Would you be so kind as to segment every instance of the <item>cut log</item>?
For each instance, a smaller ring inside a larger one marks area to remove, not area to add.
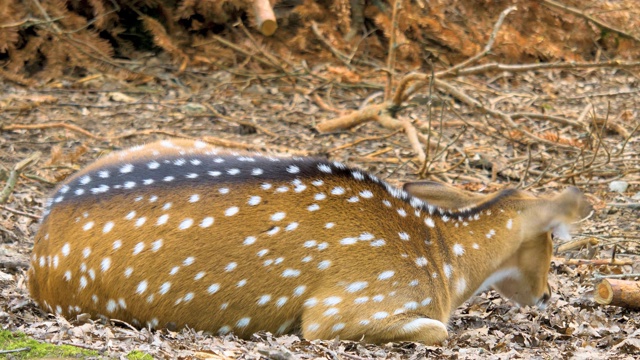
[[[257,27],[262,34],[266,36],[270,36],[276,31],[277,27],[277,23],[276,18],[269,0],[253,0],[253,7],[256,24]]]
[[[604,305],[613,305],[636,310],[640,309],[640,282],[636,281],[632,281],[615,279],[604,279],[597,285],[594,300],[598,303]]]

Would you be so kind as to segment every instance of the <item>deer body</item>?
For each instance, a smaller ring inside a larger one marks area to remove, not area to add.
[[[446,322],[454,309],[483,287],[493,286],[520,304],[542,304],[550,297],[547,278],[551,254],[551,231],[578,218],[585,206],[582,196],[573,189],[551,199],[540,199],[520,191],[508,190],[489,196],[462,196],[460,191],[442,187],[431,206],[428,192],[415,197],[359,170],[324,160],[301,158],[279,158],[219,153],[203,142],[165,141],[109,155],[84,169],[61,185],[52,197],[36,239],[29,274],[31,295],[43,308],[66,317],[84,313],[123,320],[139,326],[179,328],[185,326],[221,334],[232,332],[244,338],[261,329],[279,334],[300,330],[305,338],[363,339],[368,342],[417,341],[434,344],[447,338]],[[434,184],[406,188],[416,194]],[[465,209],[445,209],[447,204],[464,205]]]

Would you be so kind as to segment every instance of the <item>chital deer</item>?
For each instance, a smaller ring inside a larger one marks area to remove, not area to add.
[[[111,154],[82,170],[58,187],[46,208],[44,220],[35,240],[29,278],[31,295],[44,309],[66,316],[82,313],[123,320],[139,326],[178,328],[188,326],[221,334],[232,332],[244,338],[261,329],[278,334],[299,330],[306,339],[363,339],[368,342],[417,341],[433,345],[447,338],[446,324],[453,310],[476,292],[491,286],[521,305],[544,305],[551,295],[547,280],[552,248],[551,233],[580,218],[589,207],[581,194],[573,187],[554,197],[538,198],[519,190],[505,190],[485,197],[430,183],[409,184],[402,191],[371,175],[335,162],[305,158],[280,158],[257,155],[219,153],[201,141],[164,141]]]

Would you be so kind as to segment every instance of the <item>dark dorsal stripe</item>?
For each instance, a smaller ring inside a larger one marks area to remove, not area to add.
[[[462,210],[456,209],[438,209],[398,188],[394,187],[372,175],[356,168],[351,168],[339,163],[317,158],[283,157],[267,157],[259,155],[199,154],[180,155],[176,154],[143,159],[100,167],[87,172],[78,173],[60,186],[48,202],[45,211],[45,216],[58,204],[85,201],[102,201],[121,194],[163,190],[174,188],[231,184],[253,184],[267,182],[277,182],[290,183],[294,181],[312,181],[318,178],[329,176],[347,181],[364,181],[409,204],[416,209],[438,216],[461,217],[471,216],[492,206],[501,199],[514,193],[514,189],[504,190],[496,196],[476,207]]]

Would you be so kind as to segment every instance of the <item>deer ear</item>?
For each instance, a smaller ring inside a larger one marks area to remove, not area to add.
[[[485,199],[486,195],[478,194],[466,191],[444,184],[432,181],[421,181],[419,182],[410,182],[404,184],[403,189],[410,194],[423,200],[430,204],[447,209],[457,209],[470,207],[474,207]]]
[[[592,211],[592,207],[589,203],[584,195],[575,187],[571,187],[552,198],[545,198],[537,199],[534,205],[523,211],[525,228],[530,234],[535,233],[551,232],[556,237],[562,240],[571,240],[570,232],[572,224],[585,217]]]

